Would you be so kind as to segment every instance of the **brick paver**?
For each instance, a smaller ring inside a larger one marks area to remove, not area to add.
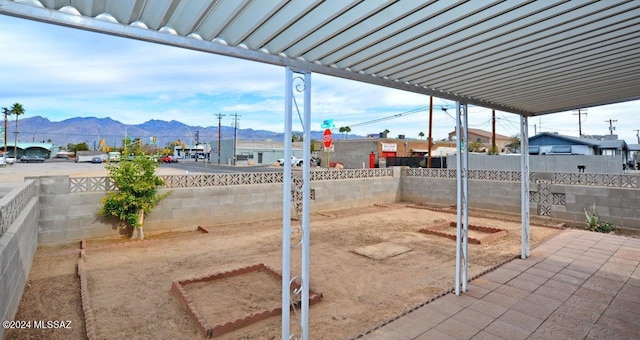
[[[564,338],[597,339],[640,338],[640,240],[613,235],[574,230],[566,230],[532,251],[531,257],[525,260],[516,259],[487,274],[467,284],[468,291],[459,296],[448,294],[364,336],[364,339],[549,339]]]

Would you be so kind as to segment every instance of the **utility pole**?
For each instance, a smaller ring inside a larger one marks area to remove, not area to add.
[[[581,118],[582,114],[587,115],[586,109],[578,109],[578,112],[573,114],[578,116],[579,128],[579,137],[582,137],[581,122]]]
[[[636,132],[637,142],[639,145],[640,143],[640,130],[638,129],[634,130],[632,130]]]
[[[496,143],[496,120],[495,109],[493,109],[492,112],[492,145],[491,152],[495,152],[497,150]]]
[[[604,122],[608,122],[609,124],[610,135],[613,135],[613,130],[614,132],[615,128],[613,125],[614,122],[617,122],[617,120],[610,119]]]
[[[216,115],[218,119],[218,147],[217,151],[218,157],[218,165],[220,165],[220,161],[221,157],[220,158],[221,152],[221,118],[226,115],[224,115],[219,113]]]
[[[241,116],[236,113],[232,116],[234,116],[234,134],[233,153],[233,164],[235,167],[236,163],[236,151],[237,137],[238,121],[238,117],[242,117]]]
[[[4,116],[4,157],[7,157],[7,134],[8,122],[7,118],[9,114],[11,114],[8,108],[4,107],[5,108],[2,108]]]
[[[430,96],[429,115],[429,124],[428,145],[427,168],[431,168],[432,150],[432,125],[433,118],[432,120],[433,114],[433,96]]]

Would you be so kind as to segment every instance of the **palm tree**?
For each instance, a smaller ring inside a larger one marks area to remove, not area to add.
[[[11,114],[12,114],[16,115],[16,127],[14,143],[14,157],[17,161],[18,158],[17,153],[17,146],[18,126],[18,117],[23,114],[25,113],[24,110],[23,106],[19,103],[14,103],[11,108],[10,110]]]
[[[421,140],[425,135],[424,132],[419,132],[419,134],[418,134]]]
[[[351,130],[350,127],[346,126],[345,128],[344,126],[344,131],[346,132],[347,140],[348,138],[348,134]]]
[[[346,130],[346,128],[344,127],[340,127],[339,130],[339,132],[343,134],[343,140],[344,138],[344,133]]]

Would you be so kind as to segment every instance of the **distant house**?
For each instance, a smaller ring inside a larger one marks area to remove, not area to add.
[[[475,142],[479,143],[484,144],[487,149],[491,147],[492,139],[492,132],[487,131],[479,129],[469,128],[468,131],[468,137],[469,143]],[[506,145],[511,144],[511,137],[499,134],[496,134],[496,146],[500,152],[506,152]],[[449,141],[455,140],[456,134],[455,130],[449,133]]]
[[[626,163],[628,155],[628,147],[625,141],[617,138],[617,135],[594,136],[589,136],[577,137],[561,135],[554,133],[544,132],[529,138],[529,154],[536,155],[557,155],[561,154],[578,155],[592,155],[615,156],[620,157],[622,163]]]
[[[636,169],[639,162],[640,164],[640,144],[628,144],[628,161],[633,163],[633,164]]]

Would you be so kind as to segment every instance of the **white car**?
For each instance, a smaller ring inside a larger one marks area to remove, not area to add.
[[[291,156],[291,164],[294,166],[302,166],[303,164],[303,159],[299,159],[294,156]],[[310,165],[311,167],[315,167],[317,166],[316,161],[315,159],[311,158],[310,159]],[[284,159],[278,159],[277,161],[280,166],[284,166]]]
[[[15,163],[15,158],[13,157],[8,157],[4,154],[0,154],[0,158],[1,160],[0,162],[3,162],[2,166],[7,164],[12,165]]]
[[[291,165],[297,165],[297,164],[299,161],[295,156],[291,156]],[[284,159],[278,159],[277,161],[280,166],[284,166],[285,162],[284,163]]]

